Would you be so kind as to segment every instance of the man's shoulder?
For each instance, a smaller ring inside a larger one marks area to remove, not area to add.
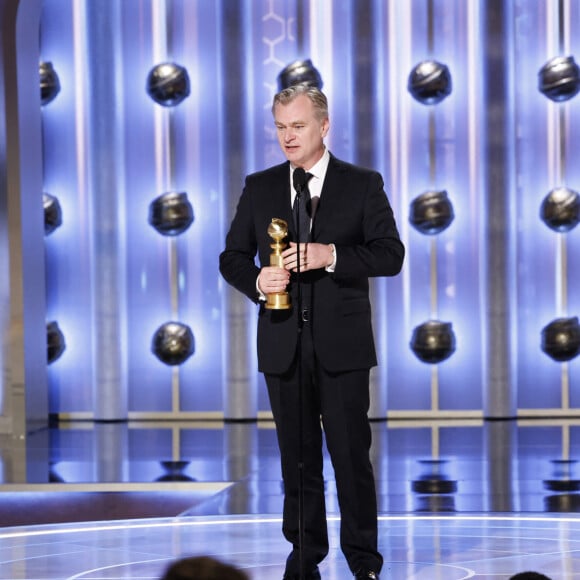
[[[349,173],[356,176],[368,175],[378,175],[378,172],[376,170],[352,163],[339,159],[331,154],[329,164],[329,168],[333,167],[332,168],[338,171]]]
[[[277,179],[281,177],[285,176],[289,178],[288,169],[289,164],[287,161],[280,164],[249,174],[246,178],[247,181],[267,181],[271,179]]]

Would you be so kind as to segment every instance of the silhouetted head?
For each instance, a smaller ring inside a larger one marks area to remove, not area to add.
[[[197,557],[188,557],[180,559],[169,565],[161,579],[162,580],[249,580],[248,576],[242,571],[231,565],[221,562],[213,557],[205,556],[199,556]]]

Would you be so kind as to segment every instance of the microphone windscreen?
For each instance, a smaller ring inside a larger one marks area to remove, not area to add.
[[[293,183],[295,190],[301,193],[304,188],[306,184],[306,171],[302,168],[299,167],[294,170],[293,175]]]

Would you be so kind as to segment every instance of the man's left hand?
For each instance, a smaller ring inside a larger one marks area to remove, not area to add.
[[[290,247],[283,251],[282,255],[284,262],[284,268],[296,272],[298,265],[297,260],[300,259],[300,271],[307,271],[329,267],[333,262],[333,253],[330,245],[317,243],[299,243],[300,254],[297,253],[298,245],[294,242],[290,242]]]

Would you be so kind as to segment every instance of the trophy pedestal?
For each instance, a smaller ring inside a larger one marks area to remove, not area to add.
[[[291,303],[289,295],[285,292],[278,293],[273,293],[267,294],[267,299],[265,307],[268,309],[279,310],[286,310],[291,308]]]

